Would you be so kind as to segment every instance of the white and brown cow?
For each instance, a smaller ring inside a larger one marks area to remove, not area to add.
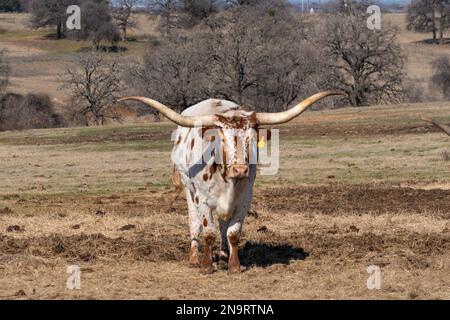
[[[213,213],[217,213],[221,238],[221,258],[228,258],[228,269],[232,274],[241,271],[238,255],[238,243],[244,221],[250,206],[255,178],[257,161],[255,161],[257,137],[257,130],[259,126],[285,123],[297,117],[310,106],[324,97],[342,94],[338,92],[322,92],[311,97],[285,112],[273,113],[258,113],[245,110],[231,101],[209,99],[192,106],[180,114],[154,100],[142,97],[127,97],[118,101],[133,100],[142,102],[156,109],[170,120],[179,125],[174,137],[175,143],[171,157],[174,165],[174,181],[185,188],[189,214],[191,245],[189,260],[192,265],[200,265],[205,272],[213,272],[212,247],[215,239],[216,229]],[[202,239],[204,245],[203,256],[200,260],[198,247]]]

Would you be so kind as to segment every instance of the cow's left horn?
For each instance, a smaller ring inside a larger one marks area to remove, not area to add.
[[[127,100],[131,100],[138,101],[150,106],[158,111],[170,120],[178,125],[185,127],[192,128],[196,126],[204,126],[202,127],[214,126],[215,120],[214,116],[209,115],[199,116],[185,116],[178,113],[174,111],[168,107],[157,101],[148,98],[142,97],[127,97],[116,100],[119,102]]]
[[[288,110],[283,112],[273,113],[257,113],[257,120],[258,124],[263,125],[272,125],[285,123],[291,121],[302,113],[315,103],[320,100],[326,97],[330,96],[341,95],[345,95],[345,93],[337,91],[329,91],[316,94],[306,99],[297,105]]]

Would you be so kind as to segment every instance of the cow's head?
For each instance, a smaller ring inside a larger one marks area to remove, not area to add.
[[[223,170],[227,177],[237,179],[248,177],[249,171],[249,166],[254,158],[256,149],[257,135],[257,130],[259,126],[265,125],[267,126],[280,124],[288,122],[296,118],[316,102],[328,96],[339,95],[343,94],[340,92],[330,92],[317,93],[287,111],[275,113],[259,113],[238,108],[222,113],[210,115],[192,116],[188,116],[182,115],[172,110],[166,106],[154,100],[143,97],[126,97],[118,101],[131,100],[140,101],[154,108],[173,122],[183,127],[194,128],[202,127],[219,133],[215,134],[211,141],[215,140],[220,147]],[[205,131],[211,133],[210,130]]]

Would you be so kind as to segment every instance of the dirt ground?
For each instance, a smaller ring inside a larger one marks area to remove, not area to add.
[[[188,248],[186,209],[183,199],[177,202],[174,209],[170,211],[170,190],[151,190],[146,192],[108,196],[78,196],[47,199],[14,197],[4,202],[18,209],[5,209],[1,212],[0,239],[1,298],[46,299],[101,299],[105,298],[126,299],[134,298],[141,299],[299,299],[316,298],[335,299],[373,298],[404,299],[450,299],[450,226],[448,206],[450,199],[450,190],[425,190],[386,185],[360,185],[346,186],[330,184],[326,186],[302,186],[258,189],[253,206],[246,223],[240,247],[241,262],[248,269],[240,275],[229,275],[219,268],[213,275],[203,275],[196,269],[189,268],[185,260]],[[81,269],[81,290],[66,290],[67,270],[68,265],[78,265]],[[367,269],[371,264],[381,267],[381,290],[369,290],[366,285],[368,276]]]

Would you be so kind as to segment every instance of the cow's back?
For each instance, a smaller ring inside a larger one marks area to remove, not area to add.
[[[226,100],[212,99],[208,99],[203,101],[188,108],[182,112],[182,115],[189,116],[209,115],[210,114],[224,113],[230,110],[234,110],[240,107],[236,103]]]

